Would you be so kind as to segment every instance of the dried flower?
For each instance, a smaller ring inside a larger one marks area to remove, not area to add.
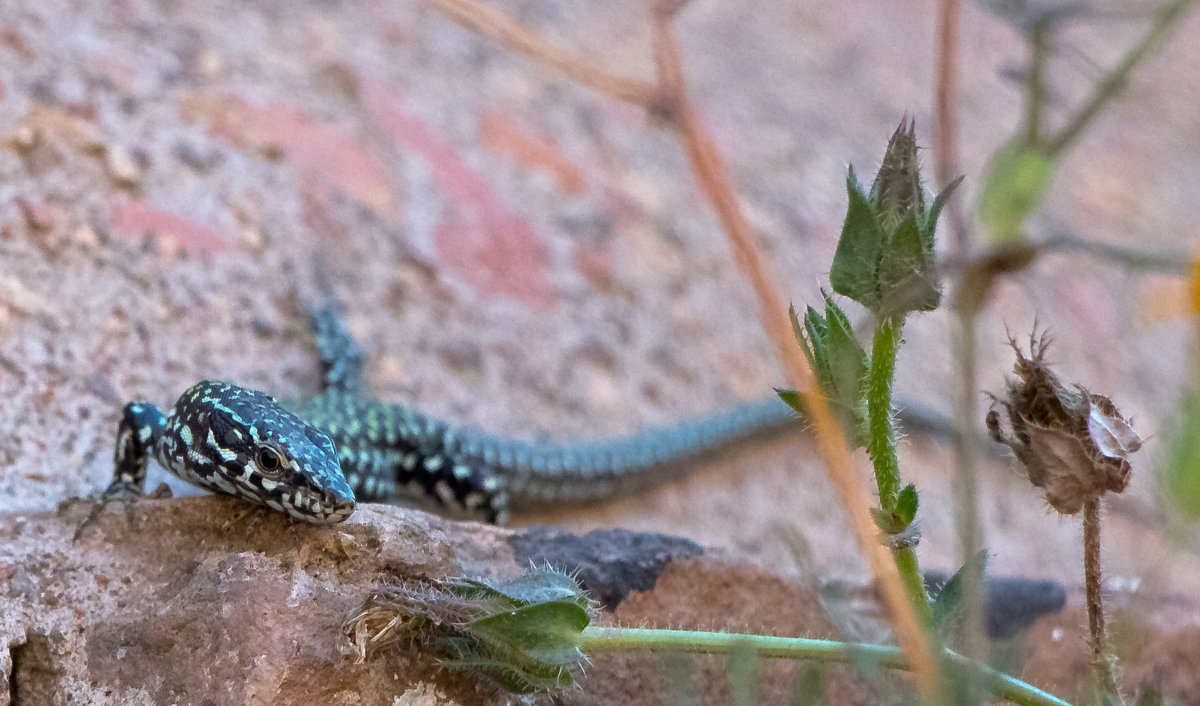
[[[1007,399],[994,398],[994,404],[987,414],[986,423],[995,440],[1010,447],[1034,486],[1042,489],[1047,502],[1061,514],[1076,514],[1087,500],[1098,498],[1107,491],[1122,492],[1127,486],[1131,470],[1127,456],[1141,447],[1141,439],[1107,397],[1090,393],[1080,385],[1064,386],[1049,368],[1044,359],[1048,343],[1044,334],[1040,338],[1030,337],[1030,356],[1026,358],[1014,340],[1009,339],[1017,358],[1014,368],[1017,379],[1006,380]],[[1007,436],[1002,429],[997,405],[1005,410],[1011,431]]]

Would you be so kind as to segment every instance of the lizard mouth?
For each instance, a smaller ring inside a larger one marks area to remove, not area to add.
[[[270,498],[264,498],[248,493],[241,493],[253,501],[284,512],[293,518],[308,523],[325,525],[339,523],[348,519],[355,509],[355,499],[348,487],[344,489],[313,489],[299,490]]]
[[[285,510],[294,517],[310,523],[321,524],[333,524],[342,522],[349,518],[355,509],[355,500],[352,494],[348,495],[337,491],[326,490],[311,493],[304,497],[299,498],[297,502],[285,503]]]

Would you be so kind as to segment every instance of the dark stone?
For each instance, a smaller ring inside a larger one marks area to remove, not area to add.
[[[988,637],[995,640],[1008,639],[1014,637],[1041,617],[1061,611],[1066,603],[1066,589],[1059,581],[1011,577],[986,577],[985,582],[985,623]],[[925,576],[926,586],[935,596],[950,577],[950,573],[938,571],[926,571]]]
[[[535,526],[514,533],[508,540],[519,563],[549,564],[554,567],[576,574],[582,586],[607,610],[614,610],[630,591],[647,591],[654,587],[662,570],[674,559],[693,557],[703,554],[703,549],[691,540],[662,534],[633,532],[625,530],[596,530],[582,536],[547,527]]]

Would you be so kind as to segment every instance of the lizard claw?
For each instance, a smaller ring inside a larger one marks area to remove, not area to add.
[[[146,494],[134,484],[115,480],[102,492],[94,498],[94,503],[88,515],[76,529],[71,541],[78,542],[85,532],[98,518],[103,510],[111,503],[120,503],[124,506],[128,521],[131,526],[135,523],[134,505],[143,498],[158,498],[171,497],[171,490],[165,483],[161,484],[151,493]]]

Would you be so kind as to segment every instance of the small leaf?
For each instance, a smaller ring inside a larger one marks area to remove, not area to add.
[[[864,387],[869,363],[866,353],[855,338],[848,318],[828,294],[822,291],[825,302],[826,316],[811,307],[807,311],[803,325],[806,332],[804,348],[820,390],[837,416],[848,441],[856,447],[864,444],[865,415],[862,410],[865,393]]]
[[[903,525],[901,531],[909,526],[914,519],[918,508],[918,494],[914,485],[910,483],[900,491],[894,513],[897,518]]]
[[[832,264],[829,277],[833,290],[870,308],[878,301],[875,278],[876,271],[885,238],[878,216],[867,195],[863,193],[851,167],[847,180],[848,202],[847,213]]]
[[[870,512],[873,520],[877,528],[885,535],[893,535],[898,534],[904,530],[894,512],[886,510],[882,508],[871,508]]]
[[[819,380],[824,372],[826,357],[824,353],[824,346],[827,328],[826,322],[818,311],[809,305],[806,310],[804,322],[805,338],[803,342],[803,348],[808,360]]]
[[[928,248],[928,252],[932,254],[934,242],[934,233],[942,210],[951,195],[963,181],[965,177],[960,175],[942,190],[934,199],[927,213],[921,228],[922,239]]]
[[[581,655],[578,647],[580,634],[590,621],[587,611],[571,601],[555,601],[534,604],[474,621],[465,629],[474,638],[520,650],[527,656],[543,663],[567,665],[577,662]]]
[[[807,406],[805,400],[805,396],[797,391],[777,388],[773,388],[780,399],[802,416],[807,415]]]
[[[564,600],[573,601],[582,606],[587,606],[586,596],[575,579],[563,571],[546,567],[534,568],[515,578],[503,581],[486,582],[489,587],[514,601],[525,604]]]
[[[940,285],[932,268],[932,253],[926,249],[917,221],[917,213],[910,213],[893,232],[889,244],[883,251],[879,265],[877,279],[881,295],[882,308],[891,314],[901,314],[916,311],[930,311],[936,309],[940,301]]]
[[[969,577],[982,588],[986,569],[987,549],[978,552],[952,575],[937,593],[931,604],[933,625],[944,638],[956,630],[965,612],[964,598],[965,592],[964,585]]]
[[[789,305],[788,312],[793,331],[794,336],[797,342],[803,345],[805,341],[804,333],[796,312],[794,304]]]
[[[1023,237],[1025,221],[1040,203],[1050,183],[1057,164],[1056,159],[1035,148],[1024,145],[1017,139],[1002,147],[993,155],[978,206],[979,219],[992,242],[999,243],[1017,240]]]

